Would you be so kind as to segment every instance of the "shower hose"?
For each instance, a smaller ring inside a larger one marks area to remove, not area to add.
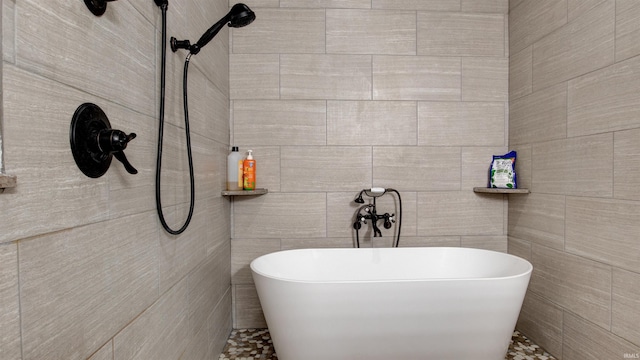
[[[164,124],[165,94],[166,62],[166,26],[167,22],[166,15],[168,5],[165,3],[160,6],[162,11],[162,50],[161,73],[161,90],[160,101],[158,143],[156,169],[156,179],[155,183],[156,191],[156,206],[158,215],[163,228],[170,234],[175,235],[181,234],[186,230],[193,216],[195,199],[195,191],[194,174],[189,124],[187,93],[187,79],[188,69],[191,53],[186,57],[185,61],[183,79],[183,92],[184,114],[185,132],[189,170],[190,182],[190,203],[188,215],[183,225],[177,230],[172,229],[167,223],[164,217],[161,201],[161,172]]]

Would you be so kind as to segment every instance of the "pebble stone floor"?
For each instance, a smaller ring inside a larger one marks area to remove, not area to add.
[[[269,333],[267,329],[239,329],[232,332],[222,353],[218,360],[278,360]],[[512,338],[505,360],[555,360],[555,358],[533,343],[517,331],[515,331]]]

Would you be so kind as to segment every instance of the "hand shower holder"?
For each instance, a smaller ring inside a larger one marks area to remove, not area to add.
[[[84,0],[85,4],[92,13],[96,16],[101,16],[105,13],[107,6],[107,2],[116,1],[114,0]]]

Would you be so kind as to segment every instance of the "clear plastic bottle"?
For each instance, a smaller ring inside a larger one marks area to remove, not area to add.
[[[232,191],[243,190],[243,160],[242,156],[239,152],[239,148],[237,146],[233,146],[231,152],[228,156],[227,161],[227,190]]]

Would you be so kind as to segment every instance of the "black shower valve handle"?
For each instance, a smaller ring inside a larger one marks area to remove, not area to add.
[[[129,162],[126,157],[123,151],[113,152],[114,157],[121,162],[124,166],[126,171],[131,174],[137,174],[138,172]]]
[[[124,153],[125,150],[129,141],[133,140],[136,136],[136,134],[132,133],[128,135],[123,131],[114,129],[103,129],[98,134],[98,146],[100,151],[106,154],[113,154],[115,158],[122,162],[128,173],[133,174],[137,174],[138,172],[128,161]]]
[[[110,153],[125,150],[129,141],[130,141],[136,137],[136,133],[132,133],[128,135],[124,132],[120,130],[112,129],[104,129],[98,132],[98,142],[99,150],[106,153]]]

